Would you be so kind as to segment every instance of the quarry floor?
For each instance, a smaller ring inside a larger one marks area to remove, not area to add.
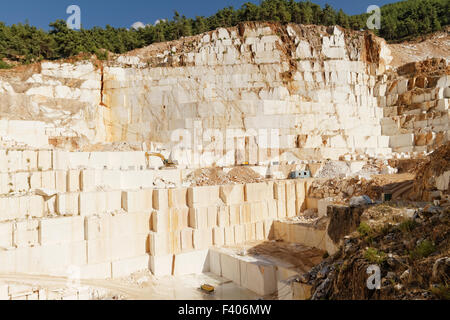
[[[149,271],[142,271],[134,274],[128,278],[116,280],[82,280],[76,288],[85,287],[102,290],[106,293],[99,299],[104,300],[254,300],[262,298],[249,290],[239,287],[231,281],[217,276],[211,273],[185,276],[171,276],[155,279]],[[56,291],[71,288],[67,286],[68,278],[39,275],[27,275],[15,274],[13,275],[0,275],[0,281],[10,285],[38,287],[42,289],[52,290]],[[215,292],[211,294],[203,292],[199,287],[204,284],[209,284],[215,286]]]
[[[206,272],[199,274],[172,276],[155,277],[150,270],[143,270],[134,273],[127,277],[118,279],[95,280],[95,279],[72,280],[66,277],[60,277],[45,275],[17,274],[0,274],[0,284],[7,284],[14,293],[14,299],[32,300],[32,293],[45,291],[44,298],[37,295],[39,300],[272,300],[289,298],[283,296],[283,292],[276,292],[266,296],[262,296],[237,284],[230,280],[210,272]],[[229,251],[247,257],[255,257],[282,268],[292,268],[293,272],[300,274],[306,272],[322,261],[323,251],[305,246],[291,243],[268,241],[247,243],[245,245],[226,247]],[[199,289],[204,284],[212,285],[215,289],[213,293],[208,293]]]

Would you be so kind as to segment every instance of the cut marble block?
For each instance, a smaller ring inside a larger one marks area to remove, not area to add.
[[[206,207],[200,207],[198,208],[190,208],[189,211],[189,227],[196,229],[204,229],[208,228],[208,208]]]
[[[201,207],[205,207],[217,205],[219,199],[219,192],[220,186],[207,186],[205,187],[194,187],[188,188],[187,195],[188,204],[190,208]]]
[[[225,186],[220,186],[220,197],[225,204],[230,205],[238,205],[244,202],[244,185],[223,185]]]
[[[46,150],[39,150],[38,153],[38,169],[42,171],[46,171],[51,169],[52,167],[52,151]]]
[[[251,183],[245,185],[245,201],[251,202],[255,202],[268,200],[274,198],[273,189],[273,183]]]
[[[149,264],[150,256],[146,254],[141,256],[114,261],[111,264],[111,277],[114,279],[126,277],[130,275],[135,272],[139,271],[148,270],[149,268]]]
[[[77,193],[58,193],[56,199],[56,210],[58,214],[63,215],[78,215],[79,213],[79,194]]]
[[[154,276],[160,277],[164,276],[168,276],[172,275],[173,271],[174,254],[169,254],[169,255],[157,256],[150,256],[150,261],[149,265],[150,269]]]
[[[54,218],[44,219],[40,220],[39,231],[39,240],[41,245],[52,244],[64,243],[71,242],[75,242],[84,240],[84,221],[83,217],[77,216],[72,217]]]
[[[174,266],[173,275],[175,276],[180,275],[199,274],[210,271],[210,267],[209,250],[202,250],[200,251],[193,251],[184,253],[176,254],[174,257]]]

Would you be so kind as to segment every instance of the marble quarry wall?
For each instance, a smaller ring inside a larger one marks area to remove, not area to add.
[[[0,124],[0,130],[13,137],[32,136],[38,131],[40,137],[77,139],[87,143],[99,143],[125,141],[154,143],[171,152],[178,161],[191,167],[225,166],[243,163],[266,164],[270,161],[288,161],[363,156],[389,157],[392,151],[405,152],[423,151],[431,138],[422,133],[436,136],[439,142],[448,140],[448,83],[445,71],[421,93],[415,90],[410,98],[416,104],[437,105],[426,125],[419,108],[406,112],[398,101],[399,96],[416,88],[404,84],[409,79],[398,79],[389,75],[390,50],[383,40],[370,34],[316,26],[259,24],[246,23],[234,28],[218,30],[168,43],[157,44],[119,56],[112,56],[108,62],[92,60],[49,62],[0,73],[0,114],[4,119],[37,121],[33,126],[22,125],[22,132],[8,132],[15,125]],[[34,146],[43,147],[42,139],[17,139]],[[416,131],[424,126],[427,130]]]

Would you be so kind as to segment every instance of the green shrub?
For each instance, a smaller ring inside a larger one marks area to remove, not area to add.
[[[410,219],[399,224],[398,229],[405,233],[407,233],[412,231],[416,228],[417,224],[414,220]]]
[[[109,56],[109,54],[107,50],[97,50],[96,49],[95,54],[99,60],[107,60]]]
[[[0,69],[8,69],[12,68],[12,66],[5,62],[1,60],[0,61]]]
[[[362,222],[357,229],[357,230],[361,236],[371,236],[373,234],[373,230],[372,229],[367,223]]]
[[[382,251],[380,251],[375,248],[368,248],[364,254],[364,258],[371,263],[376,264],[382,264],[386,259],[386,253],[385,253]]]
[[[434,243],[428,240],[424,240],[417,245],[415,249],[410,252],[410,257],[413,259],[419,259],[427,257],[437,250],[434,244]]]

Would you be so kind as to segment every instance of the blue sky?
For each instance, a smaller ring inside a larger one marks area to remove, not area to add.
[[[174,9],[190,18],[199,15],[207,16],[226,6],[240,7],[245,2],[259,3],[259,0],[144,0],[10,0],[7,5],[3,5],[0,11],[0,20],[8,25],[27,21],[31,24],[41,28],[48,29],[48,24],[58,19],[67,19],[66,8],[73,3],[79,5],[82,11],[82,24],[85,29],[94,26],[99,26],[103,27],[107,24],[117,27],[130,27],[134,22],[153,23],[158,19],[165,18],[172,18]],[[342,8],[347,14],[354,14],[365,12],[368,6],[374,4],[382,6],[387,3],[396,2],[396,0],[311,0],[322,6],[327,2],[337,9]]]

